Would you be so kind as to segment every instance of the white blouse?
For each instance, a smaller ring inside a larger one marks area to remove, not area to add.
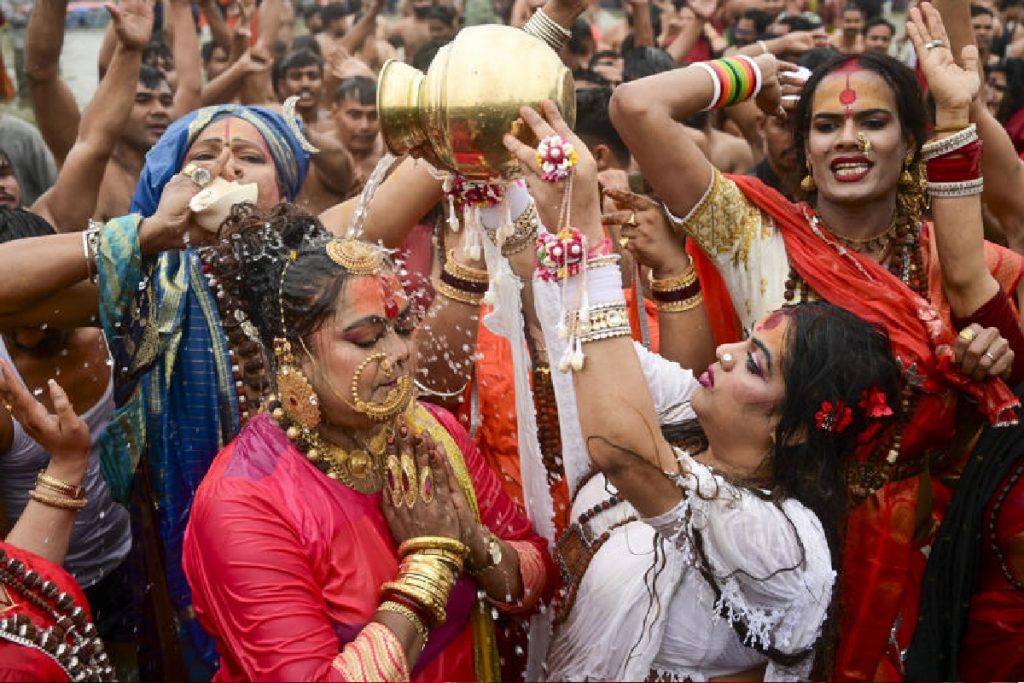
[[[676,451],[683,475],[672,475],[685,495],[673,509],[655,518],[644,519],[625,501],[597,514],[586,523],[588,538],[597,538],[608,529],[609,539],[598,549],[584,575],[572,610],[556,629],[548,657],[548,677],[552,680],[643,680],[649,678],[702,680],[737,673],[767,662],[766,680],[796,680],[808,677],[813,659],[809,656],[791,668],[778,665],[749,645],[761,644],[790,655],[814,647],[829,606],[835,576],[824,532],[815,514],[794,499],[775,504],[749,489],[733,485],[683,451]],[[688,400],[699,385],[691,373],[635,344],[661,423],[677,422],[694,417]],[[601,474],[582,482],[573,500],[571,519],[575,520],[616,491]],[[537,303],[551,358],[557,359],[565,346],[545,323],[553,320],[554,292],[541,286]],[[718,598],[703,574],[692,542],[699,533],[710,571],[722,593]],[[574,398],[570,383],[555,382],[560,407]],[[747,626],[747,641],[742,641],[731,624],[738,620]],[[580,456],[565,452],[567,462]]]

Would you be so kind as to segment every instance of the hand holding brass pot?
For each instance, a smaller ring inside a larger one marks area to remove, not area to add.
[[[453,42],[439,50],[426,74],[403,63],[391,60],[384,65],[378,82],[378,112],[384,141],[390,151],[397,155],[409,154],[427,160],[435,166],[478,181],[497,177],[512,178],[520,175],[519,166],[502,143],[503,136],[510,132],[531,146],[538,143],[519,117],[519,110],[523,105],[538,108],[543,100],[553,100],[570,126],[575,124],[575,94],[572,76],[556,54],[542,41],[518,29],[497,25],[485,25],[462,29]]]

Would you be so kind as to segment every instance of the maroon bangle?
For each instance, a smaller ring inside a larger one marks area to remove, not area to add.
[[[384,595],[386,600],[397,603],[411,610],[429,630],[436,625],[433,615],[419,602],[401,593],[390,591]]]
[[[681,301],[689,299],[700,293],[701,289],[699,280],[697,280],[683,288],[666,291],[651,290],[651,298],[656,301],[662,303],[669,303]]]
[[[488,290],[489,284],[487,281],[482,282],[467,280],[456,276],[446,270],[442,270],[440,277],[441,281],[461,291],[472,293],[483,294]]]
[[[978,140],[964,147],[930,160],[926,163],[928,181],[941,183],[954,182],[963,182],[981,177],[981,165],[982,143]]]

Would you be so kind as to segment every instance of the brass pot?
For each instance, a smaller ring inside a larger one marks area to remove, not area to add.
[[[392,60],[385,64],[379,75],[377,105],[383,139],[389,150],[396,155],[410,154],[471,179],[510,178],[520,175],[520,169],[502,143],[502,137],[510,131],[532,147],[537,141],[518,113],[521,106],[537,107],[546,99],[553,99],[570,127],[575,124],[575,94],[572,76],[556,54],[542,41],[518,29],[499,25],[480,25],[461,30],[454,41],[438,51],[426,74],[406,64]]]

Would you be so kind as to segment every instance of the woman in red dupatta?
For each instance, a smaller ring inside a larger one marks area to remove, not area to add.
[[[185,538],[184,561],[198,619],[215,638],[222,663],[215,680],[446,680],[497,680],[501,675],[494,642],[492,609],[526,616],[554,590],[554,573],[546,547],[481,458],[464,429],[446,411],[411,400],[412,348],[415,319],[396,277],[378,247],[354,240],[330,239],[317,220],[281,208],[273,214],[238,216],[224,227],[232,237],[218,247],[238,263],[237,277],[224,289],[248,315],[252,332],[272,353],[277,386],[266,407],[217,457],[196,495]]]
[[[926,138],[926,115],[912,72],[887,57],[864,55],[838,58],[819,68],[804,87],[795,116],[795,146],[809,173],[802,184],[811,203],[795,205],[752,177],[727,177],[710,167],[680,126],[672,125],[713,102],[713,83],[704,67],[682,69],[630,83],[615,91],[612,117],[652,187],[720,276],[717,288],[704,281],[704,298],[709,310],[732,305],[745,329],[765,313],[789,302],[821,297],[885,328],[904,367],[903,421],[865,441],[847,475],[854,506],[849,516],[841,581],[842,621],[833,677],[848,680],[892,679],[902,676],[901,652],[912,635],[926,551],[974,437],[986,421],[995,424],[1013,421],[1016,399],[998,376],[1006,372],[1016,382],[1024,373],[1022,353],[1014,357],[1007,340],[1019,346],[1022,333],[1012,301],[1024,270],[1020,256],[993,245],[984,245],[984,265],[993,278],[984,278],[989,298],[969,302],[949,296],[948,259],[941,259],[935,233],[956,225],[929,225],[919,220],[923,171],[919,151]],[[969,91],[942,40],[927,51],[948,58],[927,73],[937,107],[938,127],[966,125],[967,113],[958,100]],[[771,54],[753,58],[761,73],[759,106],[777,114],[782,86],[796,84],[781,74]]]

